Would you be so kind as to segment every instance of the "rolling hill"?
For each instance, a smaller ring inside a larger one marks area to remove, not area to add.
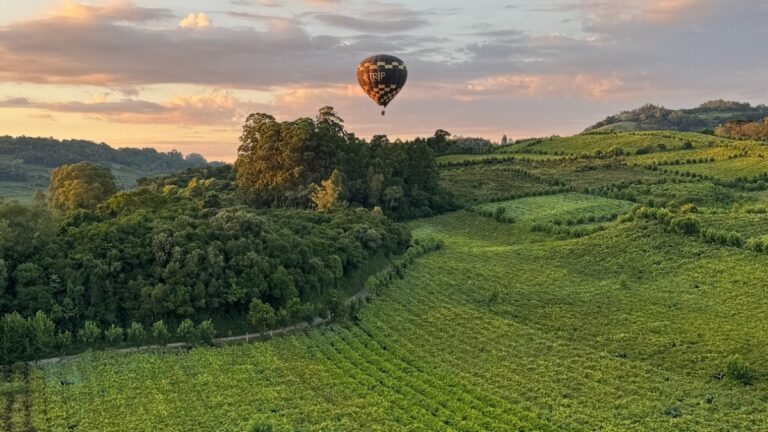
[[[522,430],[550,431],[601,430],[676,431],[762,430],[768,419],[764,408],[768,377],[765,285],[768,260],[768,170],[761,143],[728,140],[700,134],[664,131],[581,135],[524,141],[485,155],[452,155],[439,158],[441,182],[466,209],[407,223],[417,242],[442,241],[444,248],[424,256],[389,281],[353,319],[249,344],[189,349],[158,348],[136,352],[94,352],[58,363],[7,368],[0,403],[8,430],[149,431],[153,430],[292,431],[499,431]]]
[[[763,105],[753,106],[747,103],[716,100],[707,102],[695,108],[673,110],[651,104],[632,110],[613,115],[587,128],[586,131],[613,131],[620,132],[666,130],[696,132],[704,130],[712,130],[724,123],[731,121],[752,121],[761,120],[768,116],[768,106]]]
[[[80,140],[58,140],[51,138],[41,138],[0,136],[0,198],[13,199],[24,201],[29,200],[36,191],[47,190],[51,171],[58,166],[86,161],[102,165],[110,168],[122,188],[133,188],[139,178],[175,172],[194,167],[206,165],[207,161],[199,155],[191,154],[185,157],[180,153],[175,151],[163,153],[150,148],[139,149],[135,148],[114,149],[106,144]]]

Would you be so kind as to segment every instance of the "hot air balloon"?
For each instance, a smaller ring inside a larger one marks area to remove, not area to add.
[[[367,58],[360,63],[358,67],[357,74],[358,82],[371,99],[379,105],[385,108],[394,98],[400,91],[406,83],[408,73],[404,62],[398,58],[390,55],[376,55]],[[383,116],[386,110],[382,110]]]

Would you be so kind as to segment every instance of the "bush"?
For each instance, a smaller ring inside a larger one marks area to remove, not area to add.
[[[698,208],[695,204],[691,203],[686,203],[688,204],[684,204],[679,211],[683,214],[696,213],[700,212]]]
[[[123,343],[123,329],[113,324],[105,333],[105,339],[108,346],[117,347]]]
[[[161,319],[152,325],[151,332],[153,339],[156,343],[163,344],[167,344],[170,338],[170,333],[165,323]]]
[[[182,341],[189,343],[197,343],[198,337],[197,329],[193,322],[189,319],[184,319],[179,325],[176,333],[178,338]]]
[[[213,345],[213,343],[216,333],[215,329],[211,320],[206,320],[201,323],[198,327],[198,333],[201,343],[208,345]]]
[[[740,355],[733,355],[728,360],[726,370],[726,376],[745,385],[752,385],[755,380],[755,373],[743,359]]]
[[[145,341],[145,329],[141,323],[133,322],[130,326],[127,331],[127,339],[129,344],[137,347],[142,345]]]
[[[691,216],[687,216],[673,219],[670,224],[670,228],[674,231],[680,233],[688,235],[692,235],[700,233],[700,223],[698,219]]]
[[[102,332],[97,323],[89,320],[90,321],[85,321],[83,328],[78,332],[78,339],[85,345],[89,347],[95,345],[97,341],[101,338]]]

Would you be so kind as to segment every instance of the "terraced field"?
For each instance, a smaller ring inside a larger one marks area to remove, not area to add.
[[[742,157],[728,160],[720,160],[711,163],[695,164],[688,164],[670,167],[670,169],[695,173],[713,177],[720,180],[732,181],[738,178],[754,178],[768,173],[768,159],[759,157]]]

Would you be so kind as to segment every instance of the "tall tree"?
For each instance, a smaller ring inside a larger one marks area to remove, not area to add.
[[[330,211],[341,206],[342,202],[341,196],[343,192],[342,177],[338,170],[334,170],[329,178],[323,181],[319,187],[312,193],[311,198],[318,211]]]
[[[51,201],[54,208],[64,211],[79,209],[85,209],[92,210],[109,196],[117,192],[115,180],[108,168],[85,162],[62,166],[53,171],[50,185]]]

